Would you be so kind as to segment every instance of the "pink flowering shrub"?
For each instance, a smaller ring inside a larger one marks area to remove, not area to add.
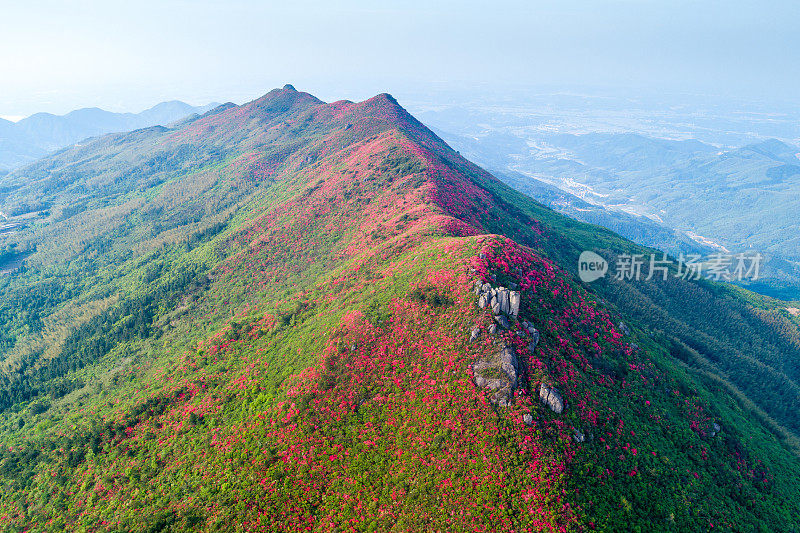
[[[165,146],[230,146],[224,164],[204,171],[215,187],[248,192],[227,229],[198,252],[215,259],[206,289],[196,291],[185,318],[163,326],[158,337],[131,346],[129,363],[108,374],[119,385],[78,411],[82,419],[56,426],[46,444],[14,443],[10,451],[26,457],[50,453],[54,459],[37,465],[31,491],[0,499],[0,528],[27,530],[34,515],[51,530],[238,529],[245,531],[549,531],[736,528],[735,515],[756,516],[768,507],[776,484],[767,466],[743,447],[730,429],[712,437],[718,417],[704,395],[668,366],[655,341],[636,337],[637,346],[617,328],[620,316],[540,253],[540,245],[556,237],[551,230],[502,198],[495,180],[459,157],[385,94],[363,102],[324,102],[286,88],[243,106],[203,117],[165,136]],[[497,340],[515,349],[523,376],[509,408],[497,408],[473,381],[470,364],[499,350]],[[534,351],[518,323],[490,338],[485,332],[494,318],[476,305],[472,284],[476,280],[521,290],[520,318],[531,322],[542,336]],[[537,394],[543,382],[558,389],[567,407],[558,416],[541,403]],[[706,496],[717,479],[734,488]],[[482,328],[477,342],[467,341],[474,327]]]

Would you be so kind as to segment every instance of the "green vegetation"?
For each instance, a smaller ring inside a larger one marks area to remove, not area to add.
[[[2,178],[2,210],[29,214],[24,230],[3,237],[2,249],[28,254],[24,266],[0,280],[0,528],[10,531],[415,530],[708,530],[792,531],[798,528],[800,457],[798,446],[798,320],[782,303],[734,287],[677,280],[580,284],[573,273],[580,250],[593,249],[604,255],[646,251],[606,230],[565,218],[507,187],[461,158],[384,94],[362,103],[327,104],[286,87],[244,106],[234,106],[178,126],[104,137],[84,147],[75,147]],[[487,331],[492,316],[475,304],[474,279],[521,289],[521,313],[542,335],[534,352],[520,327],[468,342],[473,327]],[[512,407],[497,408],[470,378],[470,363],[497,353],[492,338],[514,347],[524,368]],[[538,401],[538,386],[545,381],[559,387],[568,407],[557,416]],[[620,319],[634,331],[629,338],[620,332]]]

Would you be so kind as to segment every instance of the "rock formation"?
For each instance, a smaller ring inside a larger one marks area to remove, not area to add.
[[[520,374],[520,364],[514,349],[501,341],[496,341],[497,350],[491,357],[482,357],[472,364],[475,386],[495,391],[491,396],[490,400],[499,406],[504,407],[510,405],[514,391],[519,384]],[[473,287],[474,293],[477,297],[477,304],[482,309],[491,309],[494,320],[487,328],[487,333],[493,337],[498,332],[498,326],[505,330],[511,329],[519,314],[521,299],[521,292],[503,287],[494,287],[489,283],[476,280]],[[538,341],[538,331],[525,321],[523,325],[523,333],[533,336],[533,349]],[[470,333],[470,342],[476,341],[480,335],[480,328],[475,327]],[[494,276],[489,277],[494,280]]]
[[[540,387],[539,394],[540,400],[554,412],[558,414],[562,413],[565,407],[565,404],[563,398],[558,390],[554,386],[542,383]]]
[[[474,285],[474,291],[478,299],[478,305],[482,308],[490,307],[495,315],[507,315],[508,317],[515,318],[519,315],[521,300],[521,292],[502,287],[493,288],[490,283],[483,283],[476,279]]]
[[[474,342],[479,338],[481,329],[482,328],[476,327],[472,329],[470,336],[470,342]]]
[[[478,359],[472,366],[473,375],[476,386],[497,391],[490,398],[491,402],[503,407],[510,405],[513,396],[513,392],[519,384],[519,361],[513,349],[503,343],[498,346],[498,350],[491,356]]]

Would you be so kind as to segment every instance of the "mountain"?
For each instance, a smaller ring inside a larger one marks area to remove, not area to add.
[[[525,126],[500,112],[483,116],[480,126],[470,127],[446,116],[432,116],[457,130],[439,132],[445,139],[469,158],[491,169],[510,185],[547,203],[547,195],[536,197],[543,181],[594,206],[587,212],[563,207],[563,203],[552,206],[578,219],[602,225],[627,237],[672,253],[678,253],[691,239],[699,246],[741,252],[756,250],[771,258],[762,283],[749,285],[764,293],[786,299],[800,299],[800,250],[798,246],[796,216],[800,169],[800,147],[775,139],[768,139],[738,147],[715,146],[695,140],[662,139],[634,133],[561,133],[555,125]]]
[[[800,174],[800,149],[776,140],[770,140],[730,150],[675,150],[673,141],[668,149],[647,152],[617,135],[580,135],[559,142],[571,155],[539,159],[526,169],[534,173],[558,176],[579,181],[588,187],[594,200],[604,205],[637,207],[675,229],[692,232],[713,240],[732,250],[756,249],[795,261],[800,257],[793,214],[799,209],[796,200],[800,184],[797,178]]]
[[[619,211],[588,202],[555,186],[527,175],[503,169],[492,169],[492,173],[508,185],[561,213],[578,220],[607,228],[624,237],[640,244],[666,252],[676,257],[682,254],[698,254],[706,256],[719,250],[696,241],[684,234],[647,217],[623,211]]]
[[[553,136],[550,140],[552,144],[570,151],[584,164],[588,166],[619,170],[635,168],[642,171],[642,162],[646,162],[651,168],[673,167],[682,163],[688,158],[718,153],[719,149],[696,140],[672,140],[651,138],[640,134],[628,133],[609,134],[605,133],[589,133],[581,135],[562,134]]]
[[[105,136],[61,151],[0,178],[0,206],[13,228],[0,234],[6,275],[0,278],[0,350],[0,527],[11,530],[281,531],[350,529],[359,531],[704,530],[792,531],[798,527],[800,341],[797,308],[731,286],[674,277],[631,280],[608,276],[587,284],[577,277],[578,255],[589,249],[612,261],[615,255],[653,252],[607,230],[566,218],[504,184],[454,151],[385,93],[362,102],[326,103],[286,85],[242,106],[229,104],[176,124]]]
[[[16,123],[0,119],[0,170],[9,170],[31,162],[48,153],[88,138],[113,132],[129,131],[159,124],[164,125],[196,113],[201,114],[217,106],[218,104],[194,107],[179,101],[170,101],[161,103],[138,114],[128,113],[114,113],[95,108],[78,109],[62,116],[45,113],[37,113]]]

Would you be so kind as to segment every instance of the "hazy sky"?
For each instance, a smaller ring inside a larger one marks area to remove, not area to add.
[[[79,107],[98,106],[108,109],[138,111],[163,100],[180,99],[194,104],[232,100],[240,103],[289,82],[324,99],[361,98],[380,92],[424,91],[433,85],[458,87],[478,83],[498,87],[545,84],[618,86],[651,91],[672,91],[797,100],[800,77],[800,1],[579,0],[474,2],[469,0],[447,1],[290,2],[138,0],[134,1],[94,0],[0,0],[0,116],[18,116],[40,111],[62,113]]]

